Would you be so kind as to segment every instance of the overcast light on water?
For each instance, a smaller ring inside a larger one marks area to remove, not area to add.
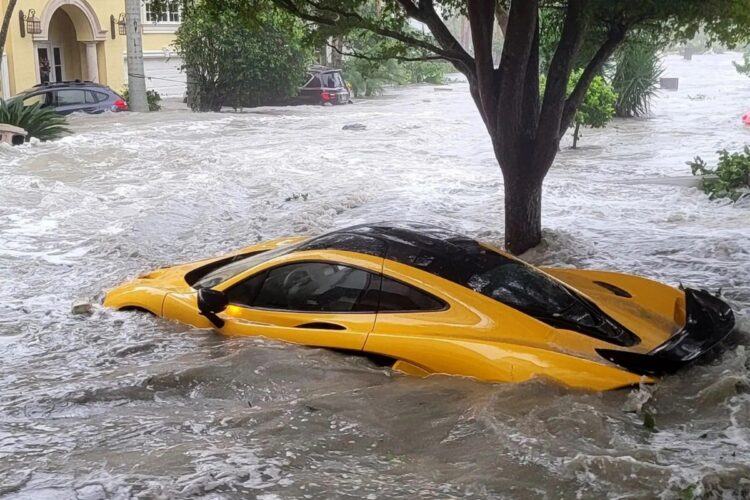
[[[731,63],[737,54],[666,58],[666,76],[679,77],[679,91],[660,92],[648,119],[615,120],[604,130],[585,130],[578,151],[564,145],[544,187],[545,244],[526,255],[531,262],[632,272],[667,282],[721,290],[736,310],[743,333],[738,348],[711,364],[692,367],[648,389],[602,393],[576,392],[542,381],[510,386],[442,376],[420,379],[396,374],[357,357],[258,339],[232,339],[141,314],[96,309],[91,317],[70,314],[76,298],[100,299],[102,291],[152,268],[210,256],[277,236],[318,233],[356,223],[404,219],[437,223],[493,243],[502,243],[502,178],[465,83],[450,84],[445,92],[428,85],[391,90],[384,97],[339,107],[260,108],[243,113],[195,114],[174,109],[146,115],[73,116],[73,135],[55,142],[0,150],[0,497],[15,499],[76,498],[394,498],[691,498],[750,498],[750,203],[711,202],[699,189],[632,181],[653,177],[690,175],[686,162],[698,154],[714,164],[716,149],[740,150],[750,137],[739,116],[750,109],[750,79],[736,73]],[[654,415],[657,433],[647,430],[637,409],[644,403]],[[366,124],[366,130],[341,130],[350,123]]]

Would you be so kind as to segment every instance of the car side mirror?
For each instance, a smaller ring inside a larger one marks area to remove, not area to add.
[[[219,328],[224,326],[224,320],[218,317],[217,313],[224,311],[228,305],[228,298],[224,292],[207,288],[200,288],[197,294],[197,303],[200,314],[206,317],[213,324]]]

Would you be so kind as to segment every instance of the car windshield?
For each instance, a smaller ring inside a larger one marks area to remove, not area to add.
[[[203,288],[211,288],[233,277],[267,261],[276,257],[292,252],[299,245],[289,245],[266,251],[253,253],[244,257],[235,258],[231,258],[224,264],[218,267],[212,269],[206,274],[191,285],[196,289]]]

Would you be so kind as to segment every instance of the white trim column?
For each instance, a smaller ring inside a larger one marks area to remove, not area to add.
[[[0,97],[7,100],[10,96],[10,86],[9,71],[7,59],[7,54],[3,53],[2,59],[0,62],[0,86],[2,89],[2,94]]]
[[[87,73],[86,80],[98,83],[99,81],[98,59],[97,52],[97,42],[85,42],[86,57],[87,67]]]

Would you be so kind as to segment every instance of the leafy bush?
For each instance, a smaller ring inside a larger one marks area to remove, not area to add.
[[[719,159],[715,170],[709,169],[706,163],[699,156],[687,164],[691,167],[692,175],[708,175],[713,177],[703,179],[703,189],[710,199],[728,197],[735,201],[746,196],[750,196],[750,146],[745,146],[743,152],[731,153],[726,150],[718,151]]]
[[[601,75],[597,75],[593,80],[575,116],[575,124],[572,147],[576,149],[580,134],[580,127],[583,126],[593,128],[602,128],[611,120],[615,113],[615,104],[617,100],[617,94],[612,87]],[[568,83],[568,93],[572,92],[582,73],[582,70],[576,70],[571,76]]]
[[[218,111],[225,105],[240,107],[282,103],[297,92],[298,86],[302,84],[304,75],[311,57],[311,52],[304,43],[304,28],[301,22],[285,13],[275,10],[265,10],[250,18],[239,13],[234,9],[215,9],[207,2],[201,2],[188,10],[178,31],[175,44],[183,60],[189,83],[188,102],[192,109],[198,111]]]
[[[642,116],[649,112],[650,102],[658,88],[660,77],[664,70],[659,59],[658,48],[654,45],[644,41],[635,40],[624,45],[616,58],[616,68],[612,83],[614,89],[618,96],[615,108],[617,116],[624,117]]]
[[[160,103],[162,99],[161,95],[155,90],[147,90],[146,95],[149,111],[153,112],[161,110],[161,106]],[[129,90],[126,85],[121,92],[123,98],[130,106],[130,101]]]
[[[602,128],[614,117],[614,106],[617,96],[612,87],[602,75],[596,75],[593,80],[583,100],[576,113],[574,120],[573,148],[577,147],[581,127]],[[569,95],[574,89],[583,71],[581,68],[572,72],[566,88]],[[544,95],[546,82],[546,78],[541,74],[540,79],[540,94]]]
[[[406,72],[406,77],[407,83],[421,83],[440,84],[444,83],[446,70],[450,72],[452,67],[449,63],[428,61],[413,61],[400,63]]]
[[[355,97],[376,95],[382,93],[384,87],[388,85],[401,85],[415,83],[424,83],[443,84],[446,69],[451,67],[448,63],[429,61],[399,61],[392,57],[414,57],[422,54],[414,52],[402,52],[399,45],[366,31],[352,31],[347,36],[344,42],[344,46],[347,53],[368,55],[368,58],[349,56],[344,60],[343,67],[344,75],[351,86]]]
[[[29,106],[24,106],[23,101],[19,99],[14,99],[7,101],[0,99],[0,123],[10,124],[24,129],[28,132],[27,141],[33,137],[43,141],[52,140],[59,138],[70,131],[66,126],[67,120],[50,108],[42,108],[40,102]]]

